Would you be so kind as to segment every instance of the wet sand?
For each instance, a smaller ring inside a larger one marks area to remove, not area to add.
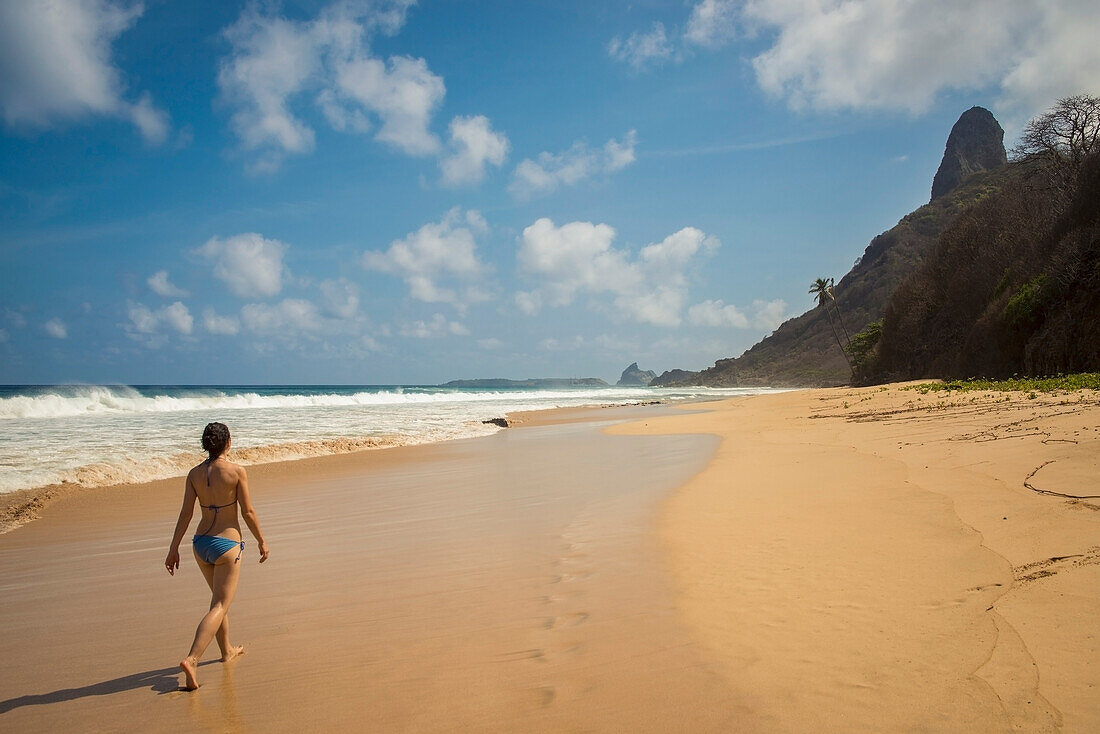
[[[228,666],[208,650],[197,693],[181,693],[176,667],[209,596],[193,563],[172,579],[161,566],[182,490],[180,480],[68,494],[33,522],[0,537],[0,657],[0,729],[7,731],[276,731],[983,732],[1100,731],[1100,397],[1089,392],[1028,398],[1021,394],[921,395],[891,388],[804,391],[689,406],[562,412],[536,417],[488,438],[251,467],[250,478],[273,557],[261,567],[249,541],[239,594],[231,612],[232,635],[249,653]]]
[[[180,692],[177,669],[210,594],[189,555],[174,579],[163,570],[163,560],[181,496],[181,480],[71,493],[45,510],[42,518],[0,537],[0,658],[0,729],[8,731],[555,731],[667,731],[672,721],[696,731],[725,730],[737,712],[715,663],[693,643],[678,615],[666,576],[661,573],[653,522],[655,503],[703,467],[718,443],[714,437],[615,437],[600,433],[607,419],[653,415],[658,408],[590,412],[588,421],[510,429],[486,438],[251,467],[250,484],[273,555],[262,567],[247,533],[242,581],[230,615],[232,640],[248,649],[241,660],[222,666],[213,644],[199,670],[200,690]]]

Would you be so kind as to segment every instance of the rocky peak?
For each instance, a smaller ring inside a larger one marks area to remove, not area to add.
[[[644,371],[640,370],[639,365],[635,362],[625,369],[616,385],[619,386],[647,386],[656,377],[656,373],[651,370]]]
[[[931,196],[932,200],[949,193],[956,188],[970,175],[978,171],[998,168],[1008,163],[1003,141],[1004,131],[989,110],[976,106],[963,113],[952,128],[947,141],[944,155],[933,181]]]

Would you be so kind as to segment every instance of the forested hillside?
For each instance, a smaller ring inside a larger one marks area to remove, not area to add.
[[[946,230],[923,264],[892,295],[885,309],[881,337],[860,371],[861,382],[928,377],[955,378],[1052,374],[1100,370],[1100,154],[1094,150],[1074,161],[1050,151],[1037,152],[1016,167],[1026,175],[1014,176],[1000,192],[957,218]]]

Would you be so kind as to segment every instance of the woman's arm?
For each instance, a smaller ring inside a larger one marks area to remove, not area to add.
[[[237,499],[244,520],[252,534],[258,543],[261,563],[267,560],[269,553],[268,548],[259,525],[258,516],[252,503],[248,487],[247,475],[243,467],[238,467],[239,471],[237,490]]]
[[[180,561],[179,546],[188,527],[192,517],[197,496],[190,482],[190,474],[186,481],[185,494],[168,554],[165,560],[165,567],[172,576],[175,570],[179,568]]]

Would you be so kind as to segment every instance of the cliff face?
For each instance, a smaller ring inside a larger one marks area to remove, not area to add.
[[[848,333],[854,335],[873,321],[880,319],[891,293],[918,268],[943,231],[961,213],[998,191],[1014,175],[1015,169],[1004,165],[1003,131],[989,112],[979,107],[966,111],[954,127],[936,181],[942,181],[930,202],[901,219],[896,226],[873,239],[856,265],[835,285],[835,298]],[[790,320],[739,357],[719,360],[714,366],[694,375],[665,373],[652,384],[668,385],[751,386],[832,386],[848,384],[852,373],[834,336],[828,315],[822,308],[814,308]],[[961,184],[952,177],[967,176]]]
[[[932,200],[950,193],[972,174],[980,171],[996,169],[1008,163],[1003,143],[1004,131],[991,113],[982,107],[973,107],[962,115],[952,128],[946,144],[944,155],[934,178],[931,193]]]
[[[1001,190],[956,219],[940,238],[922,265],[892,294],[886,307],[881,339],[868,365],[866,381],[926,378],[1008,377],[1012,375],[1047,375],[1100,370],[1100,214],[1100,157],[1100,153],[1087,159],[1073,177],[1040,159],[1012,165],[1022,173]]]

